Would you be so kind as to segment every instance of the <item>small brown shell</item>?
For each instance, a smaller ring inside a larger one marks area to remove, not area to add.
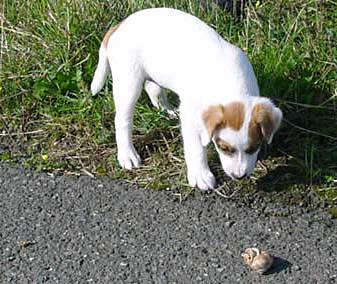
[[[262,250],[262,251],[256,248],[247,248],[243,254],[242,255],[244,262],[253,270],[261,274],[265,272],[272,266],[273,262],[273,257],[267,252]]]

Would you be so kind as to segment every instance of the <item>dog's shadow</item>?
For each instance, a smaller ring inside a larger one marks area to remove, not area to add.
[[[257,189],[266,193],[279,193],[288,189],[292,188],[296,185],[307,185],[312,184],[316,181],[308,179],[305,173],[298,164],[291,160],[288,160],[281,156],[281,162],[272,167],[267,165],[266,168],[266,173],[258,178],[256,182]],[[267,163],[279,157],[277,154],[270,153],[264,160],[263,158],[262,163],[267,162]]]
[[[311,178],[302,166],[298,164],[298,162],[292,159],[288,160],[282,158],[282,162],[271,169],[267,167],[266,173],[255,181],[255,188],[259,195],[265,197],[268,201],[304,207],[310,207],[318,201],[313,190],[308,190],[321,183],[319,177]],[[277,158],[277,154],[269,154],[266,162]]]

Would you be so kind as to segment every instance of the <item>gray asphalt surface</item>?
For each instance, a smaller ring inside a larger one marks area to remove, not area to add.
[[[0,283],[187,283],[337,283],[337,222],[321,211],[308,212],[300,208],[289,208],[289,216],[278,217],[274,214],[262,214],[253,209],[240,208],[235,202],[224,199],[215,194],[196,193],[182,202],[172,191],[145,190],[106,178],[93,179],[86,175],[76,178],[61,176],[55,177],[17,167],[0,164]],[[274,267],[267,275],[255,275],[243,263],[240,255],[245,247],[257,246],[266,249],[277,257]],[[277,212],[285,209],[271,204],[270,210]]]

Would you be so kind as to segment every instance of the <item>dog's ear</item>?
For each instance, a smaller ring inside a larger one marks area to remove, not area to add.
[[[224,120],[224,107],[221,105],[214,105],[216,106],[211,106],[209,107],[203,112],[202,117],[203,121],[205,125],[205,130],[202,131],[201,136],[201,141],[203,146],[205,146],[210,143],[211,140],[215,130],[225,123]]]
[[[237,101],[239,102],[233,102],[229,104],[225,105],[216,105],[208,107],[204,112],[202,116],[206,130],[201,134],[201,140],[204,147],[209,143],[213,136],[215,131],[222,128],[228,127],[236,131],[240,130],[243,124],[245,113],[244,103]]]
[[[254,141],[259,142],[263,140],[270,144],[272,140],[275,133],[278,129],[282,120],[283,115],[281,110],[275,106],[269,99],[264,98],[260,98],[260,102],[257,102],[253,107],[251,115],[251,119],[249,123],[249,134],[250,138]]]

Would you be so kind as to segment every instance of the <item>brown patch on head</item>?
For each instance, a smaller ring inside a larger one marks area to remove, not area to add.
[[[250,121],[248,126],[249,144],[248,148],[254,148],[258,145],[260,145],[264,140],[268,142],[274,131],[274,124],[272,116],[272,107],[271,105],[260,103],[262,104],[256,104],[253,108]]]
[[[122,21],[116,25],[110,28],[106,34],[105,35],[102,42],[104,47],[107,48],[108,43],[111,36],[119,27],[123,22],[124,20]]]
[[[243,124],[245,114],[244,107],[243,103],[239,102],[234,102],[224,106],[220,105],[210,106],[203,112],[202,117],[206,125],[207,130],[210,137],[212,136],[215,130],[228,127],[236,131],[240,130]]]
[[[236,152],[236,148],[232,146],[232,145],[218,137],[216,139],[215,137],[215,142],[218,148],[225,154],[230,156],[234,154]]]

